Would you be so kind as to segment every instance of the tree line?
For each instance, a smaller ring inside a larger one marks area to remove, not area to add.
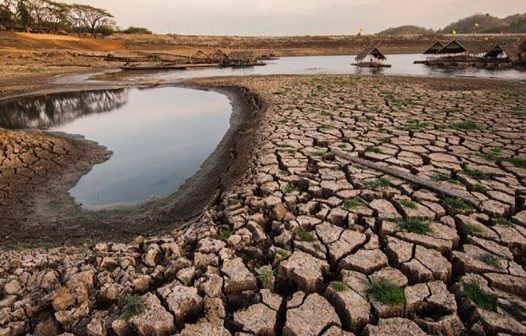
[[[72,33],[88,33],[94,36],[101,35],[105,36],[110,35],[115,31],[115,23],[113,15],[104,9],[82,4],[69,4],[47,0],[0,0],[0,28],[22,30],[29,32]],[[142,29],[142,33],[149,33],[149,31],[143,28],[131,27],[124,32],[134,32],[138,29]]]

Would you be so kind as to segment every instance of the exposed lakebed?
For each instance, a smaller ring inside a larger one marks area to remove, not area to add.
[[[23,99],[10,103],[0,105],[0,127],[15,129],[30,128],[81,135],[106,147],[113,153],[110,159],[94,167],[88,174],[84,175],[69,192],[84,208],[95,209],[109,208],[121,205],[130,205],[173,194],[189,178],[195,174],[221,141],[228,128],[232,107],[227,96],[215,92],[172,87],[149,89],[122,89],[63,93]]]

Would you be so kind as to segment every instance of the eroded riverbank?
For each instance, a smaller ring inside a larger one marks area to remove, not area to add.
[[[251,128],[244,129],[236,154],[231,182],[197,220],[166,235],[138,237],[126,244],[104,242],[82,248],[68,248],[6,251],[0,256],[3,314],[9,317],[0,327],[4,333],[18,335],[32,330],[35,335],[59,334],[65,331],[78,335],[139,334],[169,335],[179,331],[184,335],[274,334],[279,335],[423,335],[427,334],[462,335],[526,334],[524,324],[526,273],[524,269],[526,246],[525,177],[525,88],[512,83],[484,81],[421,79],[385,77],[318,77],[276,76],[260,78],[223,78],[196,80],[191,85],[218,87],[240,86],[257,95],[266,104]],[[120,318],[128,295],[139,295],[145,311],[125,322]],[[442,195],[439,190],[454,190],[476,201],[472,203]],[[433,191],[418,183],[404,180],[404,173],[437,186]],[[355,157],[366,161],[369,168],[356,162]],[[395,173],[386,175],[381,168],[391,168]]]

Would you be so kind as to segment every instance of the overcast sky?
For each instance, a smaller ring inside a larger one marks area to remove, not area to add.
[[[477,13],[489,13],[501,17],[520,12],[526,12],[526,0],[184,0],[78,0],[69,2],[85,3],[107,9],[115,15],[119,26],[145,26],[158,33],[201,34],[258,35],[356,34],[362,26],[366,33],[374,33],[389,27],[407,24],[413,24],[435,29],[440,28],[460,18]]]

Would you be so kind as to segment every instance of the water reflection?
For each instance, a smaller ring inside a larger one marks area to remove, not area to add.
[[[62,125],[84,116],[112,111],[126,105],[128,98],[128,91],[123,89],[116,90],[86,91],[80,92],[62,93],[22,99],[0,105],[0,127],[11,129],[32,128],[45,129]]]
[[[213,92],[179,88],[157,88],[144,90],[133,89],[72,93],[33,98],[0,106],[3,127],[16,128],[46,128],[50,130],[82,135],[103,145],[113,152],[113,156],[103,164],[97,165],[70,190],[70,194],[87,209],[98,209],[139,203],[154,197],[163,197],[172,194],[189,178],[195,174],[221,141],[228,128],[232,108],[226,96]]]

